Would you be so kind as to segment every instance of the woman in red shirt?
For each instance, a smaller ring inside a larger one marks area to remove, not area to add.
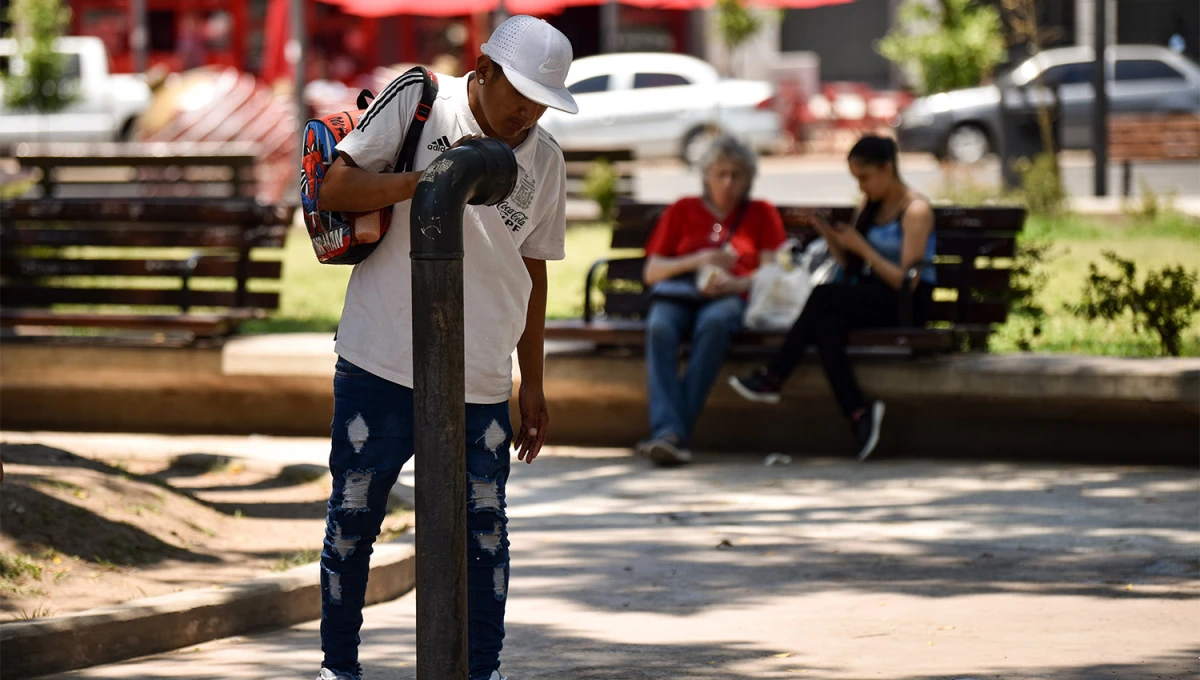
[[[753,274],[761,261],[784,243],[786,236],[781,219],[773,204],[748,198],[758,163],[753,151],[731,136],[723,136],[715,141],[702,163],[704,195],[681,199],[665,211],[646,246],[647,257],[643,277],[653,299],[648,317],[646,345],[651,439],[638,445],[638,452],[660,465],[677,465],[689,462],[688,440],[717,376],[731,338],[740,329]],[[691,351],[685,372],[680,376],[678,360],[680,343],[690,339]]]

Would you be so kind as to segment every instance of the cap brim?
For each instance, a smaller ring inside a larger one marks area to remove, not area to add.
[[[536,103],[572,114],[578,113],[578,106],[569,90],[565,88],[551,88],[536,82],[516,72],[503,64],[504,75],[518,92]]]

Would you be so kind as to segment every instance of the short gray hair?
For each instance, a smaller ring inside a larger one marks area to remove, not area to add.
[[[733,135],[725,133],[716,138],[703,156],[699,165],[705,182],[704,191],[706,195],[708,191],[706,180],[708,171],[716,163],[722,161],[732,161],[743,167],[747,174],[749,181],[747,189],[748,194],[757,173],[757,155],[752,148]]]

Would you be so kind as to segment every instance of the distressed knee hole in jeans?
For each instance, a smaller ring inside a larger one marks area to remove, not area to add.
[[[334,523],[334,533],[331,542],[334,550],[342,561],[344,561],[353,554],[361,537],[359,536],[344,536],[341,525]]]
[[[508,437],[507,433],[498,420],[493,419],[482,435],[475,442],[483,441],[485,448],[493,453],[494,458],[498,458],[498,450],[504,444]]]
[[[481,550],[491,555],[495,555],[500,549],[504,528],[500,522],[495,522],[492,532],[476,532],[474,535],[479,544]]]
[[[322,565],[322,569],[324,570],[327,577],[329,600],[332,604],[341,604],[342,600],[342,588],[340,580],[341,574],[335,572]]]
[[[493,574],[494,590],[494,594],[497,600],[505,601],[507,594],[506,574],[504,565],[500,565],[494,568]]]
[[[360,413],[347,422],[347,436],[357,454],[361,453],[369,437],[369,429],[364,418]]]
[[[367,470],[355,471],[347,471],[343,481],[343,498],[340,510],[354,512],[364,512],[368,510],[368,493],[374,474],[374,470]]]
[[[498,481],[494,478],[478,477],[467,475],[470,489],[470,502],[469,509],[473,512],[493,511],[499,513],[503,512],[502,506],[499,495]]]

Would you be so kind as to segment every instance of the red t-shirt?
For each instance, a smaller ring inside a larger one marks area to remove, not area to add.
[[[677,257],[720,246],[726,241],[727,231],[739,212],[737,208],[723,220],[712,214],[703,199],[695,196],[679,200],[664,212],[646,245],[646,254],[668,257]],[[780,215],[774,206],[764,201],[754,200],[749,205],[730,242],[740,256],[730,272],[736,276],[749,276],[759,267],[760,252],[778,249],[787,238]]]

